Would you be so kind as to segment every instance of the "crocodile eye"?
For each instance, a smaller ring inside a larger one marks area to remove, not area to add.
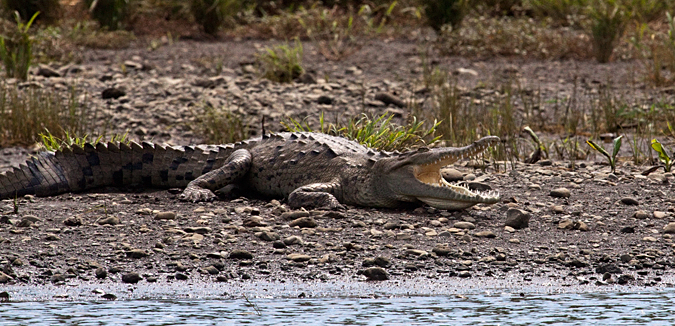
[[[421,147],[417,149],[417,151],[418,153],[429,152],[430,149],[427,147]]]

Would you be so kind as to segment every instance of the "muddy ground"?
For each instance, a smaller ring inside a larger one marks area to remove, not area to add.
[[[19,198],[16,214],[14,200],[0,201],[0,264],[3,269],[0,282],[8,284],[56,284],[208,281],[213,282],[310,280],[332,282],[386,279],[398,280],[421,279],[456,282],[488,277],[526,283],[534,279],[548,278],[560,285],[596,284],[665,285],[675,269],[675,246],[670,235],[675,233],[675,180],[672,173],[641,174],[647,167],[621,163],[616,174],[609,174],[609,167],[593,161],[577,161],[573,169],[568,162],[546,160],[537,164],[501,163],[484,166],[472,161],[461,162],[446,174],[471,182],[473,187],[489,187],[500,192],[503,201],[454,213],[421,206],[397,210],[350,207],[343,211],[290,211],[283,202],[247,194],[243,197],[196,204],[178,201],[176,190],[140,189],[108,189],[44,198]],[[90,94],[100,94],[103,89],[122,85],[127,94],[119,99],[102,99],[92,95],[93,104],[108,108],[106,115],[119,129],[132,129],[132,138],[179,144],[199,142],[189,130],[166,117],[151,106],[137,104],[161,93],[163,110],[183,110],[208,92],[213,98],[227,97],[233,83],[240,87],[242,103],[250,93],[246,85],[255,85],[253,92],[264,94],[267,84],[245,74],[246,68],[263,41],[229,41],[214,43],[183,41],[152,51],[142,48],[115,51],[87,50],[80,75],[33,79],[48,88],[75,81]],[[435,58],[431,62],[451,69],[464,68],[477,72],[459,75],[464,88],[516,73],[523,85],[541,90],[544,98],[569,95],[579,80],[593,88],[611,78],[615,91],[649,98],[669,94],[669,90],[648,88],[636,81],[637,62],[622,62],[600,65],[590,62],[541,62],[506,59]],[[305,67],[327,81],[318,84],[323,94],[355,84],[364,84],[365,94],[339,93],[333,110],[353,114],[352,101],[360,101],[380,90],[401,95],[422,77],[419,41],[370,41],[361,50],[339,62],[324,60],[309,44],[305,45]],[[328,108],[312,99],[279,106],[269,102],[254,110],[277,121],[289,110],[310,116]],[[194,62],[216,56],[223,62],[223,75],[229,86],[202,87],[194,82],[213,71]],[[151,77],[176,79],[187,85],[163,93],[159,85],[151,95],[133,86]],[[24,160],[32,150],[8,148],[0,150],[0,171]],[[141,64],[136,73],[121,67],[127,59]],[[371,111],[402,110],[374,102]],[[278,96],[304,86],[296,84],[269,96]],[[171,100],[189,93],[192,98]]]

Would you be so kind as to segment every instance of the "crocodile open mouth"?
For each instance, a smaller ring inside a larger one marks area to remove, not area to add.
[[[494,204],[499,200],[499,194],[494,191],[482,191],[472,190],[462,183],[453,183],[449,182],[442,177],[440,170],[442,167],[448,165],[448,161],[456,162],[456,159],[438,160],[430,164],[418,165],[414,167],[414,175],[416,179],[425,184],[434,188],[438,188],[438,193],[434,195],[415,197],[433,207],[445,209],[460,209],[472,206],[478,203]]]

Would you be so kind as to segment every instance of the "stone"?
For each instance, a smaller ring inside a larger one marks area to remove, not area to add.
[[[175,212],[169,211],[165,211],[163,212],[159,212],[154,216],[154,220],[175,220],[177,215]]]
[[[122,277],[122,281],[125,283],[133,284],[137,283],[141,280],[141,276],[138,273],[134,272],[128,272],[130,273],[123,274]]]
[[[451,182],[455,182],[463,180],[464,176],[461,172],[453,168],[442,168],[441,171],[442,177],[446,180]]]
[[[251,259],[253,258],[253,254],[251,252],[244,250],[239,249],[235,249],[230,252],[229,257],[231,259]]]
[[[5,284],[9,282],[11,278],[10,277],[10,276],[1,271],[0,272],[0,284]]]
[[[558,228],[561,229],[573,229],[574,223],[575,222],[569,219],[562,219],[558,224]]]
[[[283,238],[283,243],[285,246],[296,245],[302,245],[303,243],[303,241],[301,237],[297,236],[290,236],[284,239]]]
[[[96,278],[99,279],[104,279],[107,277],[108,273],[106,269],[102,267],[100,267],[96,269],[94,273]]]
[[[571,195],[571,193],[569,189],[562,187],[561,188],[557,188],[550,191],[549,195],[552,197],[559,198],[569,198]]]
[[[110,87],[112,88],[107,88],[103,90],[101,94],[103,100],[104,99],[116,99],[126,95],[125,91],[119,88]]]
[[[287,259],[291,260],[295,262],[302,262],[309,261],[311,258],[311,256],[304,254],[295,253],[287,255]]]
[[[609,263],[611,264],[605,264],[601,265],[596,268],[596,273],[601,274],[609,273],[610,274],[621,274],[622,272],[620,268],[617,265]]]
[[[299,210],[295,211],[285,212],[281,214],[281,218],[285,220],[294,220],[302,217],[306,217],[310,216],[309,211]]]
[[[639,201],[636,199],[632,197],[624,197],[620,199],[621,203],[622,203],[626,205],[630,205],[635,206],[639,205]]]
[[[39,65],[38,70],[35,75],[42,76],[48,78],[56,77],[60,77],[63,76],[59,72],[52,68],[46,65]]]
[[[487,230],[486,231],[482,231],[474,233],[474,236],[478,237],[491,238],[495,238],[496,236],[496,235],[493,231]]]
[[[329,96],[325,95],[322,95],[317,98],[317,103],[320,104],[325,105],[329,105],[333,104],[333,98]]]
[[[275,241],[280,239],[280,237],[276,232],[268,231],[262,231],[258,236],[259,238],[265,241],[272,242],[270,241]]]
[[[180,272],[177,272],[174,276],[176,280],[187,280],[189,278],[188,275],[185,274]]]
[[[379,267],[370,267],[363,271],[362,274],[366,277],[368,281],[379,281],[388,280],[389,278],[388,273],[383,268]]]
[[[661,219],[665,218],[667,216],[665,212],[659,211],[654,211],[653,214],[654,218]]]
[[[675,222],[670,222],[663,228],[664,232],[664,233],[671,234],[675,234]]]
[[[651,215],[651,214],[644,210],[637,210],[633,215],[634,218],[639,219],[646,219],[650,217]]]
[[[101,225],[117,225],[120,223],[120,219],[118,217],[112,216],[110,216],[108,217],[98,221],[98,224]]]
[[[453,224],[453,227],[459,229],[475,229],[476,227],[474,223],[461,221]]]
[[[289,226],[293,227],[297,226],[301,228],[313,228],[317,226],[317,222],[311,217],[301,217],[296,219],[295,219],[289,223]]]
[[[445,245],[440,245],[433,248],[432,251],[434,253],[438,256],[442,257],[447,256],[451,253],[451,250],[449,246]]]
[[[506,214],[507,216],[506,220],[505,225],[511,227],[515,229],[521,229],[528,228],[529,226],[530,214],[527,212],[516,208],[512,208],[507,210]]]
[[[83,219],[80,217],[70,217],[68,218],[67,218],[63,221],[64,225],[69,226],[79,226],[83,225]]]
[[[149,254],[145,251],[141,249],[133,249],[128,251],[127,250],[126,255],[127,257],[137,259],[147,257]]]
[[[213,275],[218,275],[220,271],[214,266],[213,265],[206,267],[205,270],[208,274]]]

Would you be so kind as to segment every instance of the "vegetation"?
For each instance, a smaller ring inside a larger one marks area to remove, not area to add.
[[[616,137],[613,141],[613,150],[611,155],[601,146],[597,144],[590,139],[586,141],[589,146],[603,155],[607,158],[611,169],[611,173],[615,173],[616,169],[617,156],[621,147],[623,135]]]
[[[466,0],[432,0],[426,2],[425,13],[430,27],[439,32],[444,26],[449,25],[454,29],[458,29],[466,13],[468,4]]]
[[[37,13],[41,13],[37,19],[49,23],[55,23],[61,14],[61,6],[59,0],[4,0],[0,1],[3,10],[13,16],[16,12],[22,20],[28,19]]]
[[[18,13],[16,15],[16,29],[14,37],[0,36],[0,58],[4,65],[6,76],[26,80],[33,57],[32,49],[33,39],[29,32],[30,27],[39,13],[37,11],[27,23],[23,23]]]
[[[318,132],[345,137],[356,141],[371,148],[388,151],[399,150],[405,150],[416,147],[431,145],[438,141],[442,136],[435,136],[436,130],[441,123],[440,121],[434,121],[434,124],[428,128],[424,127],[425,121],[418,121],[416,117],[412,117],[410,121],[404,125],[397,125],[392,122],[393,114],[384,114],[377,116],[370,117],[365,113],[359,118],[352,118],[345,125],[340,122],[325,124],[323,112],[320,117],[319,128],[315,130],[305,122],[300,122],[292,118],[282,123],[288,131],[295,131]]]
[[[104,143],[108,142],[129,144],[128,133],[122,134],[115,134],[108,140],[105,136],[101,135],[95,138],[89,138],[89,135],[79,136],[65,132],[65,136],[61,138],[54,136],[49,130],[45,130],[45,132],[39,134],[41,141],[40,146],[47,151],[56,151],[61,150],[64,148],[71,148],[74,146],[82,147],[88,143],[95,146],[99,143],[103,142]]]
[[[224,107],[216,108],[208,104],[202,104],[200,111],[194,112],[193,129],[205,142],[213,144],[224,144],[237,142],[249,138],[250,134],[250,128],[243,115],[232,111]]]
[[[265,48],[264,52],[257,55],[257,60],[261,76],[275,82],[279,82],[290,83],[303,74],[304,70],[302,66],[303,48],[299,40],[296,39],[294,47],[289,46],[288,43],[282,44],[272,48]]]
[[[62,139],[68,135],[82,135],[90,133],[94,127],[89,121],[95,121],[93,112],[87,106],[79,102],[77,89],[71,88],[70,93],[64,95],[54,92],[31,88],[20,90],[4,84],[0,86],[0,146],[23,145],[30,145],[40,140],[39,132],[44,130],[53,131],[56,138]]]
[[[675,163],[675,158],[672,151],[668,151],[657,139],[652,139],[651,143],[651,147],[658,153],[658,158],[660,162],[664,164],[664,169],[666,172],[670,172],[672,168],[673,163]]]

